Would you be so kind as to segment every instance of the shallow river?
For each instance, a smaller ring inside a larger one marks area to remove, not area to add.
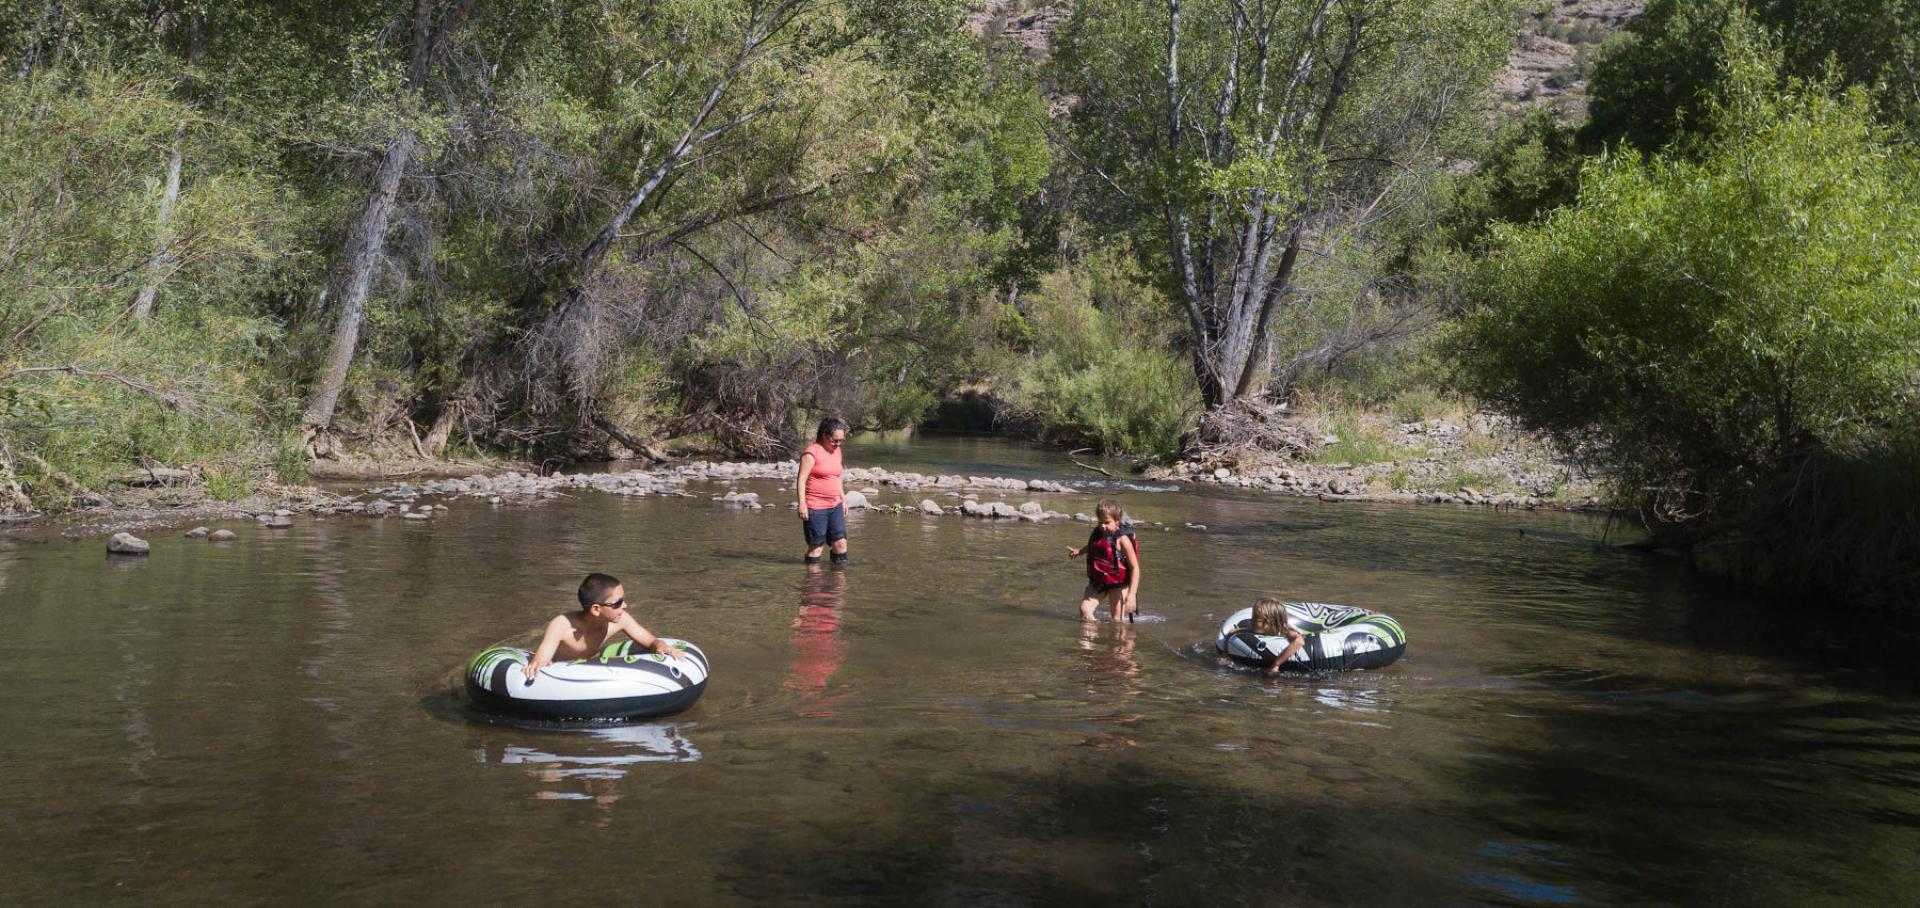
[[[1754,622],[1749,604],[1665,560],[1597,545],[1607,526],[1593,517],[1320,502],[1202,490],[1120,493],[1134,517],[1208,529],[1144,530],[1143,622],[1083,629],[1072,610],[1084,573],[1063,557],[1084,528],[870,513],[850,517],[855,564],[813,573],[799,563],[799,523],[787,510],[739,511],[708,501],[718,484],[689,499],[582,494],[529,508],[496,508],[464,499],[435,521],[301,518],[290,531],[235,525],[241,539],[221,546],[155,531],[150,559],[108,561],[101,544],[0,536],[0,903],[578,903],[1278,904],[1911,904],[1920,881],[1920,710],[1898,673],[1854,671],[1848,634],[1809,634],[1803,621]],[[456,673],[470,655],[567,609],[583,574],[616,573],[649,629],[699,642],[715,667],[703,701],[670,721],[609,729],[540,730],[488,723],[467,710]],[[1267,592],[1389,611],[1410,633],[1408,657],[1381,672],[1269,680],[1215,663],[1210,640],[1220,618]],[[1001,441],[925,440],[853,445],[848,464],[1056,478],[1076,476],[1056,455]],[[1103,489],[1045,502],[1087,512]],[[735,485],[784,502],[774,482]]]

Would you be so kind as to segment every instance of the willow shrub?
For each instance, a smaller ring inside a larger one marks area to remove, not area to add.
[[[1033,340],[1033,354],[1016,374],[1010,400],[1049,435],[1064,441],[1089,444],[1108,452],[1167,457],[1178,451],[1181,436],[1200,410],[1200,402],[1188,361],[1176,355],[1168,337],[1167,308],[1152,292],[1127,279],[1119,259],[1099,258],[1048,274],[1031,297],[1024,318]]]
[[[0,262],[0,481],[15,481],[40,505],[58,505],[85,487],[97,489],[135,464],[196,465],[249,476],[262,466],[274,414],[260,403],[267,372],[264,353],[277,331],[251,309],[251,298],[273,289],[281,262],[299,256],[289,235],[296,207],[253,167],[256,154],[172,98],[165,83],[109,69],[46,72],[0,84]],[[156,213],[168,150],[178,141],[187,165],[170,232],[172,254],[149,321],[130,314],[154,248]]]
[[[1865,92],[1839,90],[1830,82],[1780,81],[1776,55],[1736,36],[1726,47],[1725,80],[1708,106],[1712,137],[1685,157],[1628,153],[1595,161],[1582,175],[1578,202],[1534,223],[1498,227],[1479,275],[1477,307],[1463,320],[1456,350],[1467,389],[1612,469],[1624,496],[1677,520],[1741,507],[1811,451],[1842,451],[1861,446],[1902,419],[1903,400],[1920,364],[1920,192],[1914,160],[1874,126]]]

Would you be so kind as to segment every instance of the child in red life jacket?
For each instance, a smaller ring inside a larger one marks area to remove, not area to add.
[[[1116,500],[1105,499],[1096,508],[1096,524],[1085,547],[1068,547],[1070,558],[1086,557],[1088,580],[1079,608],[1083,621],[1095,621],[1097,607],[1104,602],[1109,607],[1112,619],[1119,622],[1124,615],[1130,622],[1137,607],[1137,593],[1141,576],[1138,541],[1130,526],[1125,524],[1122,508]]]

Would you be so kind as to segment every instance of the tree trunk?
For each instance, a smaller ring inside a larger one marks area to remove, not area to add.
[[[596,377],[581,365],[592,361],[596,339],[589,329],[598,322],[597,304],[588,292],[596,273],[633,218],[660,192],[669,191],[677,167],[696,150],[758,116],[765,108],[744,112],[711,129],[707,125],[739,75],[773,36],[781,32],[808,4],[808,0],[783,0],[750,24],[730,62],[716,77],[677,140],[666,148],[646,177],[579,253],[554,273],[558,276],[546,285],[558,288],[558,302],[531,333],[556,345],[541,352],[554,359],[558,387],[580,410],[586,421],[607,432],[590,391]],[[550,299],[549,290],[530,297]]]
[[[410,130],[403,130],[388,147],[376,174],[374,190],[350,233],[342,267],[337,271],[330,295],[337,300],[341,313],[333,332],[324,369],[306,404],[301,421],[310,440],[328,430],[355,353],[366,299],[377,263],[384,253],[385,238],[401,182],[418,140]]]
[[[331,448],[325,437],[352,363],[374,270],[383,255],[387,230],[402,182],[419,141],[413,129],[403,126],[384,154],[375,175],[374,190],[349,235],[341,266],[328,293],[337,300],[342,312],[333,332],[323,374],[308,398],[301,420],[311,453],[322,454]],[[432,19],[436,0],[415,0],[413,19],[414,44],[408,68],[407,96],[421,98],[434,64],[479,0],[459,0],[437,26]]]
[[[147,266],[147,278],[135,301],[132,312],[135,318],[144,320],[150,317],[159,286],[169,275],[174,263],[174,256],[171,247],[171,220],[179,194],[183,162],[182,146],[184,141],[185,124],[176,130],[174,143],[168,158],[165,182],[155,221],[155,247]]]
[[[423,447],[423,454],[432,459],[442,459],[444,455],[456,417],[457,408],[451,399],[443,402],[424,440]]]

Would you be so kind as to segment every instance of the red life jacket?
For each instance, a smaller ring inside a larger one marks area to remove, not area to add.
[[[1118,531],[1110,535],[1105,533],[1097,526],[1092,530],[1085,550],[1087,561],[1087,573],[1090,582],[1100,586],[1114,586],[1127,584],[1131,579],[1130,569],[1125,555],[1118,545],[1118,539],[1124,537],[1132,540],[1136,561],[1140,556],[1140,542],[1130,526],[1123,524]]]

